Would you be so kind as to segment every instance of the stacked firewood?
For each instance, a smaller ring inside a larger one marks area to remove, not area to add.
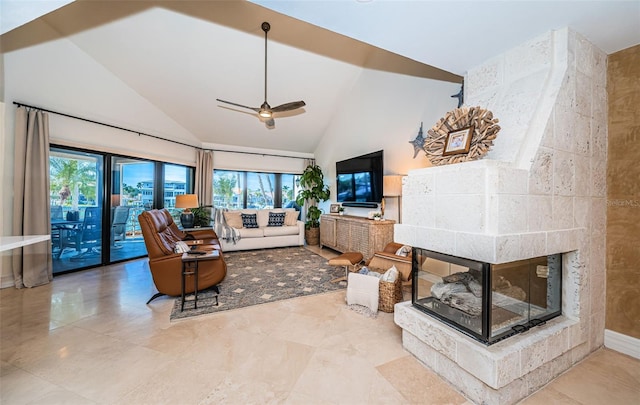
[[[479,159],[489,151],[500,129],[498,118],[494,118],[492,112],[480,107],[461,107],[453,110],[449,112],[442,118],[428,131],[428,135],[425,139],[423,149],[427,157],[433,165],[442,165],[469,161]],[[472,126],[474,130],[470,146],[469,152],[453,155],[443,156],[446,141],[449,133],[461,130]]]

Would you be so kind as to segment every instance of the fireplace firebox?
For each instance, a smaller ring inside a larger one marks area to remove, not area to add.
[[[420,248],[413,247],[413,271],[412,302],[413,306],[477,340],[488,345],[525,331],[561,314],[562,282],[562,254],[557,254],[502,264],[491,264],[448,255]]]

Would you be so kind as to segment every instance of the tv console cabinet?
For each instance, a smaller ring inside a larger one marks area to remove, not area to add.
[[[381,220],[377,221],[362,217],[343,215],[333,215],[327,214],[321,216],[320,225],[320,247],[327,247],[342,253],[347,252],[359,252],[367,259],[372,258],[375,251],[382,251],[388,243],[393,242],[394,236],[394,227],[395,221],[391,220]]]

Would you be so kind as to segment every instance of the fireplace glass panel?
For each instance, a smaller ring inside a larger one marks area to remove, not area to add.
[[[560,314],[561,286],[561,255],[546,256],[504,264],[495,265],[447,255],[414,247],[413,258],[413,295],[412,299],[414,306],[465,333],[489,345],[501,339],[526,330]]]

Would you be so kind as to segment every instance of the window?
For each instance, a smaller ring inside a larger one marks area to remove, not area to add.
[[[245,172],[214,170],[214,206],[219,207],[223,207],[231,209],[240,209],[245,207],[244,200],[245,191],[244,186]]]
[[[164,192],[163,206],[168,209],[177,223],[178,218],[183,210],[175,208],[176,196],[179,195],[191,193],[191,186],[194,169],[189,167],[171,164],[163,164],[164,182],[163,181]]]
[[[264,209],[265,208],[274,208],[274,197],[276,193],[274,188],[275,178],[275,174],[246,172],[247,180],[247,199],[246,208]]]
[[[295,198],[299,189],[298,181],[299,177],[298,175],[286,174],[281,174],[281,207],[292,207],[295,202]]]
[[[214,206],[235,209],[252,208],[257,209],[293,206],[298,189],[297,183],[299,175],[289,174],[214,170]]]

